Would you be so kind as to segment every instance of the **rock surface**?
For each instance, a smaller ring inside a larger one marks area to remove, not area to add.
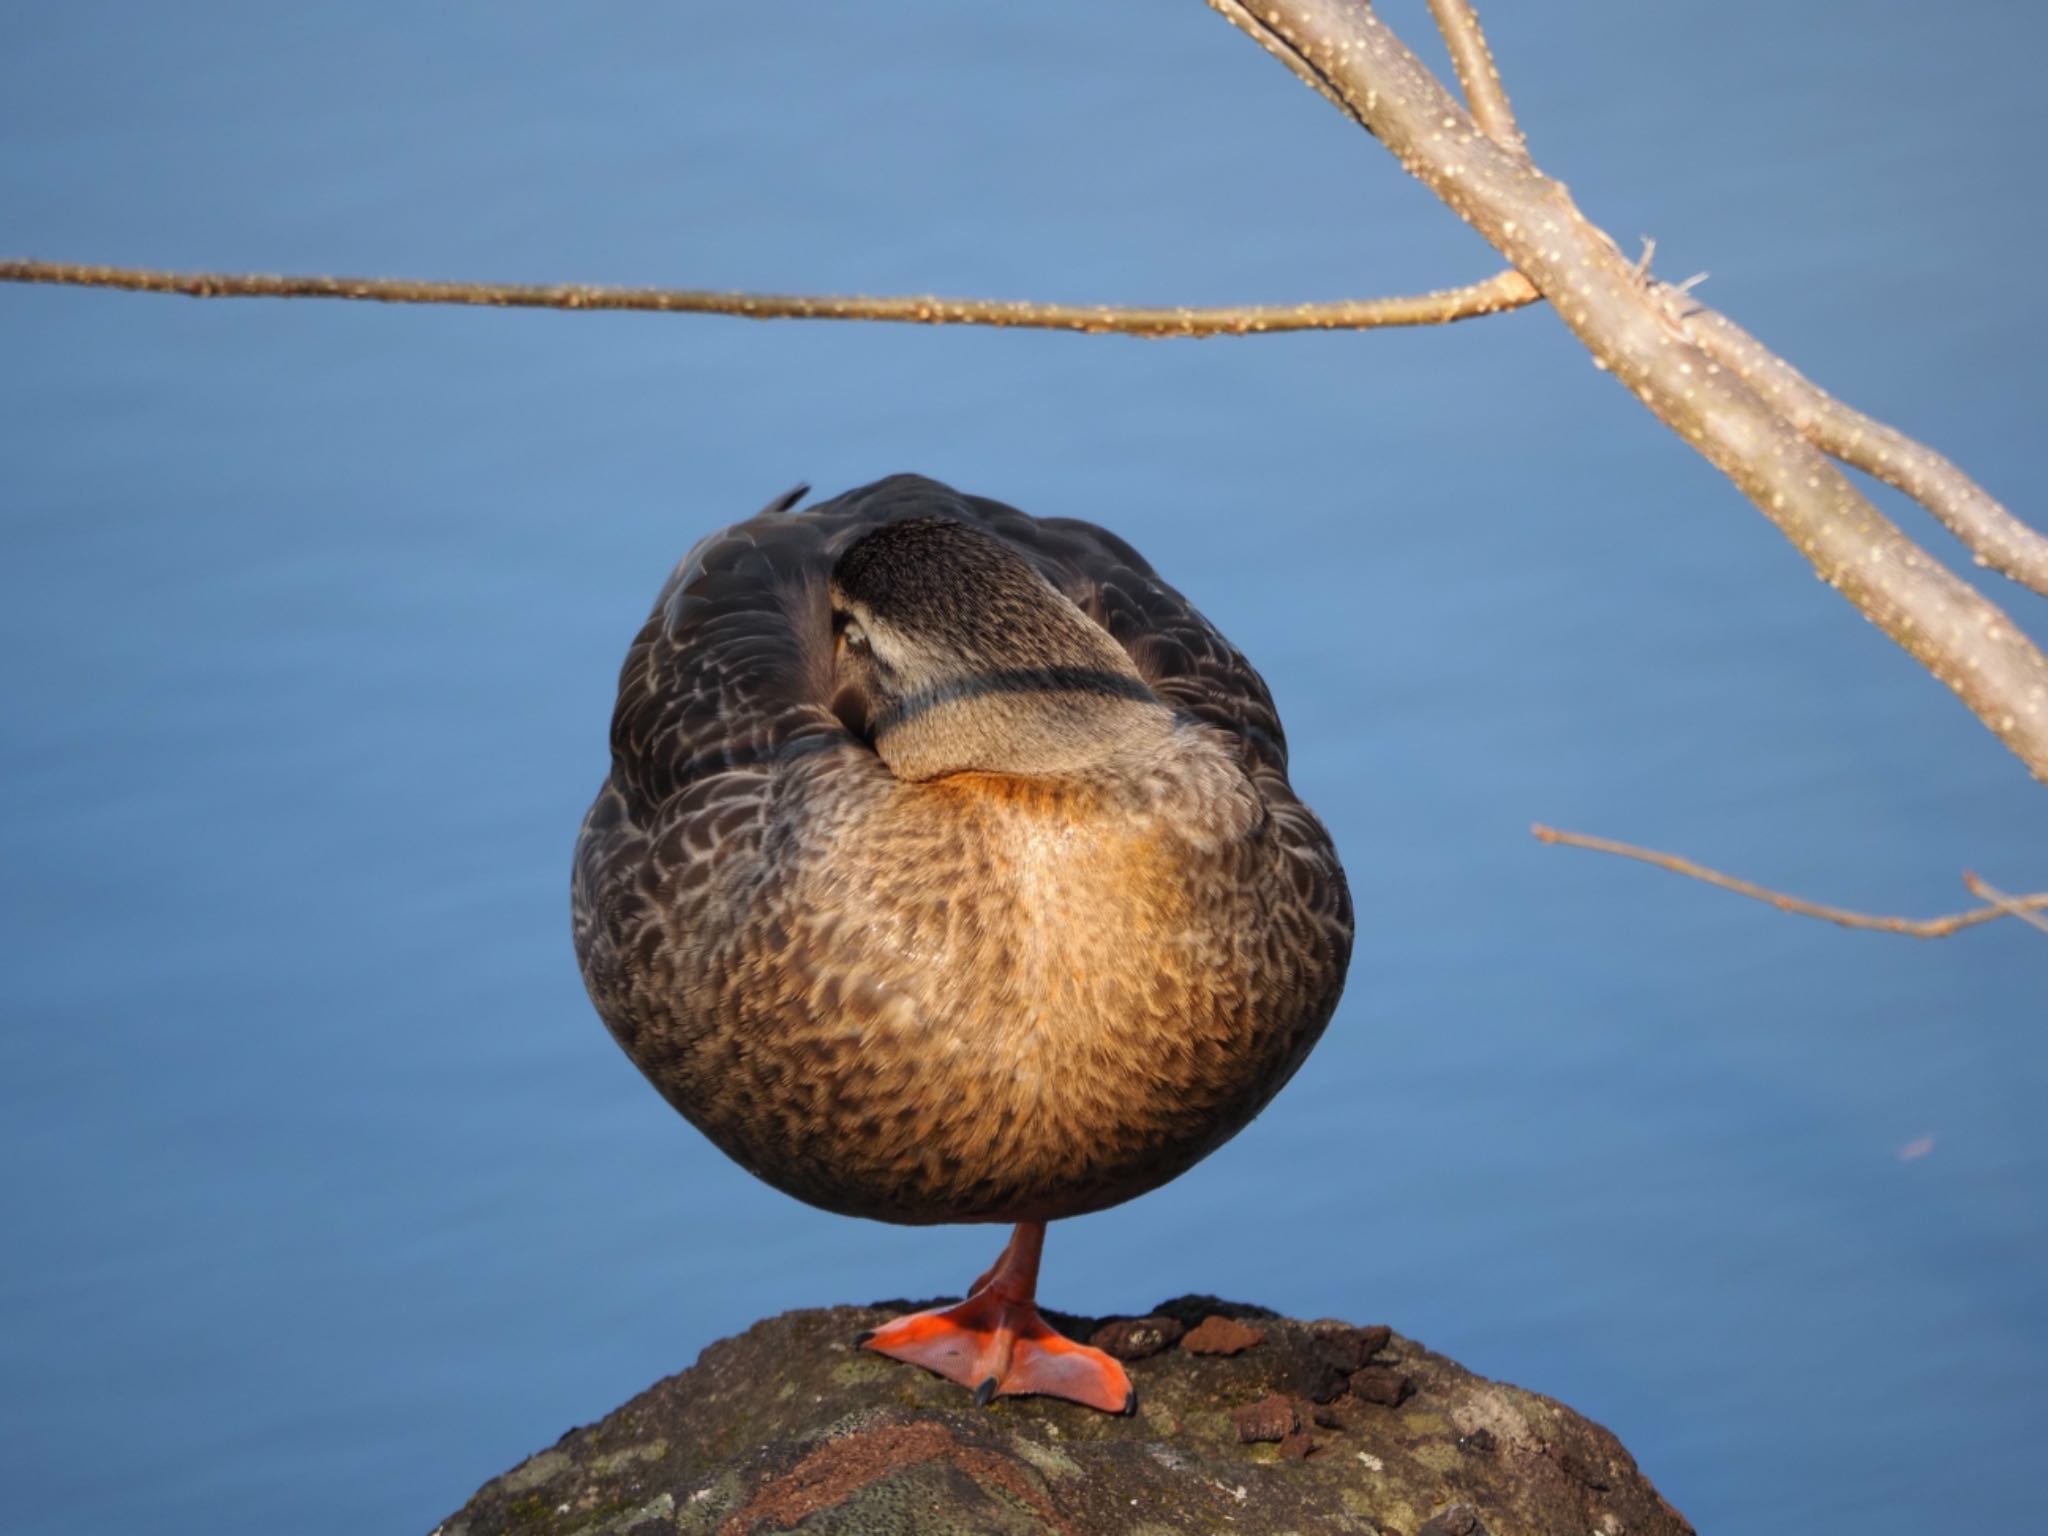
[[[853,1349],[852,1339],[908,1306],[793,1311],[709,1347],[697,1363],[484,1486],[437,1536],[700,1533],[960,1533],[964,1536],[1178,1536],[1182,1533],[1368,1533],[1385,1536],[1690,1536],[1691,1527],[1659,1496],[1612,1434],[1551,1400],[1479,1377],[1384,1328],[1298,1322],[1203,1296],[1166,1303],[1148,1319],[1106,1322],[1098,1343],[1126,1357],[1140,1397],[1134,1417],[1114,1418],[1059,1401],[1008,1398],[977,1410],[964,1390],[913,1368]],[[1055,1324],[1084,1339],[1099,1330],[1087,1320],[1054,1316]]]

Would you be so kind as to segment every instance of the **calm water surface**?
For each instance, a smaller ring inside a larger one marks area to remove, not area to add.
[[[1882,910],[1947,910],[1967,866],[2010,888],[2048,884],[2048,799],[1954,702],[1821,586],[1753,510],[1626,399],[1540,311],[1427,333],[1185,344],[676,319],[244,304],[0,290],[0,1391],[0,1472],[12,1532],[423,1531],[485,1478],[768,1311],[958,1286],[1000,1241],[989,1230],[909,1231],[821,1216],[749,1181],[667,1110],[605,1038],[580,991],[566,935],[567,851],[599,777],[614,669],[663,571],[694,538],[802,478],[830,492],[902,467],[1125,533],[1264,667],[1290,723],[1298,785],[1333,825],[1363,919],[1349,997],[1321,1052],[1260,1124],[1170,1190],[1053,1233],[1047,1294],[1073,1310],[1133,1309],[1193,1288],[1398,1327],[1484,1371],[1558,1395],[1611,1425],[1703,1531],[2021,1530],[2038,1517],[2048,1371],[2048,946],[2008,924],[1933,945],[1845,933],[1527,837],[1534,819],[1665,845],[1787,888]],[[1490,272],[1489,253],[1353,129],[1199,5],[657,7],[26,4],[11,6],[0,70],[0,247],[50,257],[183,266],[1201,302],[1412,291]],[[2035,518],[2048,317],[2030,297],[2044,237],[2038,13],[2002,3],[1497,6],[1496,41],[1539,154],[1621,240],[1654,234],[1664,275],[1713,269],[1706,293],[1827,382],[1949,451]]]

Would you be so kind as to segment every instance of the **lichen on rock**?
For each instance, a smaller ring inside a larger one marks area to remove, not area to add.
[[[485,1485],[436,1536],[744,1536],[783,1531],[855,1536],[887,1532],[992,1536],[1350,1532],[1366,1536],[1691,1536],[1691,1527],[1664,1502],[1609,1432],[1547,1398],[1477,1376],[1385,1328],[1296,1321],[1207,1297],[1183,1297],[1128,1322],[1138,1411],[1120,1418],[1050,1399],[1002,1399],[980,1410],[958,1386],[854,1349],[853,1338],[899,1309],[842,1307],[786,1313],[709,1347],[697,1363]],[[1057,1324],[1080,1338],[1118,1321],[1059,1318]],[[1234,1344],[1236,1353],[1200,1353],[1190,1340]]]

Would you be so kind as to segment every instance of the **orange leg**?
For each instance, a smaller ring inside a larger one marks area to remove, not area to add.
[[[1015,1229],[998,1258],[966,1290],[970,1297],[988,1287],[1007,1264],[1011,1263],[1023,1228],[1021,1226]],[[1042,1249],[1043,1235],[1043,1224],[1039,1224],[1039,1235],[1035,1240]]]
[[[994,1397],[1036,1394],[1064,1398],[1111,1413],[1128,1413],[1135,1408],[1135,1393],[1121,1364],[1109,1355],[1065,1338],[1044,1322],[1035,1305],[1035,1291],[1044,1235],[1044,1222],[1019,1223],[1002,1254],[963,1303],[897,1318],[856,1341],[864,1347],[925,1368],[972,1389],[977,1403],[984,1405]]]

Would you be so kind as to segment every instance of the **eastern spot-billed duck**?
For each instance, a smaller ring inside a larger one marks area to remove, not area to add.
[[[1288,786],[1284,738],[1267,688],[1236,649],[1118,537],[1082,521],[1037,518],[916,476],[896,476],[798,513],[792,497],[697,544],[668,581],[624,662],[611,734],[612,766],[576,847],[575,944],[592,999],[617,1041],[670,1103],[743,1167],[796,1198],[841,1213],[904,1223],[1013,1222],[1010,1243],[964,1303],[891,1321],[862,1342],[992,1396],[1041,1392],[1120,1412],[1133,1398],[1121,1364],[1050,1329],[1033,1304],[1045,1222],[1125,1202],[1177,1176],[1246,1125],[1296,1071],[1337,1006],[1353,936],[1346,884],[1327,832]]]

